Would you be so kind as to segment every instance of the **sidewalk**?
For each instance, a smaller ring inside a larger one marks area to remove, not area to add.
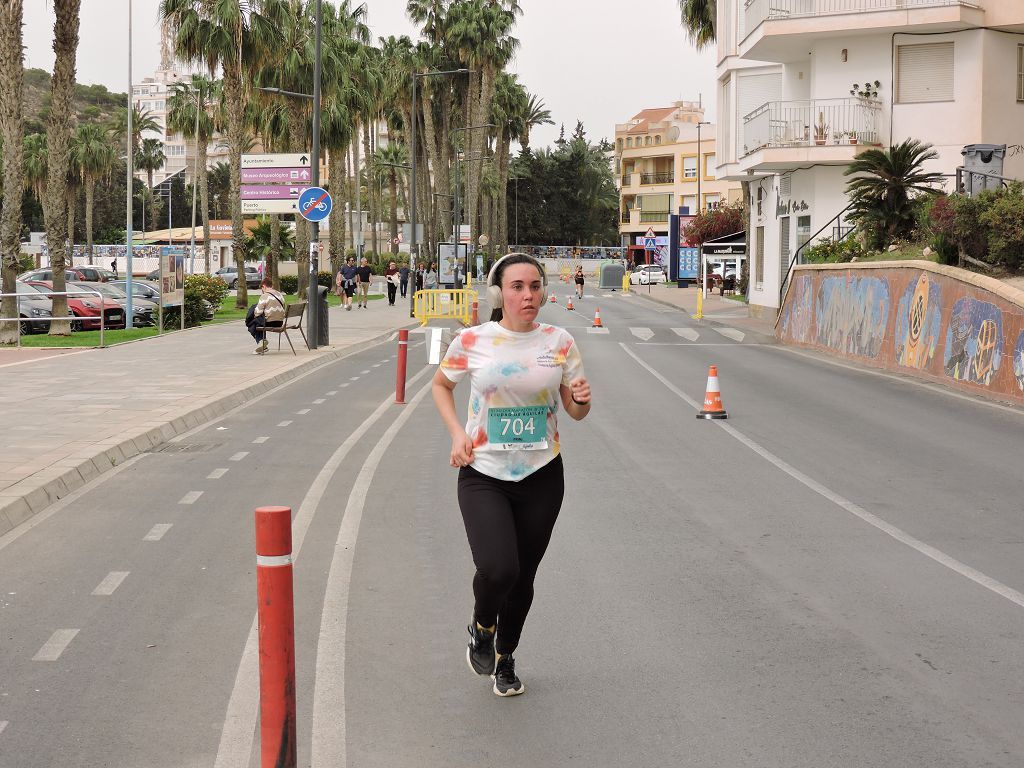
[[[740,331],[753,342],[773,344],[779,343],[775,333],[774,318],[770,319],[750,317],[747,305],[742,302],[719,296],[716,291],[705,296],[703,304],[703,320],[696,322],[716,327],[732,328]],[[696,313],[699,290],[695,287],[679,288],[673,283],[648,286],[632,286],[629,293],[635,297],[678,308],[692,316]]]
[[[0,536],[89,481],[135,455],[221,415],[300,374],[351,353],[404,327],[413,327],[406,302],[389,307],[386,300],[374,300],[364,309],[330,308],[330,346],[308,351],[298,331],[288,332],[298,354],[293,356],[286,340],[269,339],[270,350],[262,356],[252,354],[255,344],[241,321],[173,333],[145,341],[42,358],[30,350],[4,352],[0,372],[4,385],[0,393],[0,422],[5,438],[5,449],[0,456]]]

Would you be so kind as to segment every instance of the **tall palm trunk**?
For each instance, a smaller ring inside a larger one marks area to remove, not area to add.
[[[391,253],[396,256],[399,252],[399,245],[397,241],[398,233],[398,224],[397,205],[398,207],[397,175],[392,168],[389,178],[390,201],[391,205],[390,230]]]
[[[344,254],[345,222],[345,212],[347,185],[346,172],[343,152],[336,150],[330,150],[328,156],[328,175],[332,194],[337,195],[329,217],[329,244],[332,275],[340,270]]]
[[[230,205],[232,224],[232,248],[237,274],[241,276],[245,274],[245,234],[242,215],[240,190],[241,184],[241,163],[242,147],[246,137],[246,129],[244,116],[243,87],[239,65],[236,59],[229,57],[224,60],[223,70],[224,92],[227,109],[227,137],[229,150],[230,190]],[[237,283],[236,296],[236,308],[244,309],[248,307],[247,285],[244,279],[239,279]]]
[[[353,236],[353,248],[359,253],[360,247],[363,243],[363,236],[364,232],[362,215],[361,178],[361,163],[359,150],[360,130],[357,122],[352,141],[353,163],[353,173],[355,188],[356,214]]]
[[[309,222],[300,216],[295,215],[296,223],[294,240],[295,246],[295,255],[298,272],[298,296],[305,297],[309,282],[309,251],[311,234]],[[306,117],[301,106],[292,103],[289,107],[289,143],[291,152],[304,152],[306,140]]]
[[[350,143],[347,143],[345,148],[346,166],[345,178],[346,198],[348,202],[347,216],[348,226],[348,238],[347,247],[352,250],[355,250],[356,237],[354,219],[354,202],[355,198],[352,186],[352,170],[355,166],[351,154],[351,148]]]
[[[96,179],[91,175],[86,177],[84,184],[85,190],[85,215],[86,237],[86,248],[89,265],[93,264],[94,251],[93,244],[93,217],[94,211]]]
[[[498,183],[496,211],[496,237],[494,245],[495,252],[500,255],[508,252],[508,233],[507,194],[509,171],[509,156],[511,139],[503,133],[499,134],[497,159],[498,163]]]
[[[75,80],[76,56],[78,44],[80,0],[54,0],[55,15],[54,40],[55,63],[51,85],[51,108],[47,134],[48,161],[47,166],[47,190],[44,201],[44,217],[53,278],[54,295],[52,304],[53,320],[50,325],[50,336],[69,336],[71,331],[67,316],[67,297],[60,294],[66,291],[65,267],[67,256],[67,217],[65,208],[70,154],[71,126],[71,101]]]
[[[482,129],[465,131],[468,136],[466,159],[464,163],[462,176],[465,190],[464,220],[470,227],[469,251],[472,253],[475,249],[479,232],[478,217],[480,178],[478,171],[481,167],[482,162],[470,160],[481,156],[485,137]],[[484,119],[478,120],[480,99],[482,90],[481,83],[483,72],[478,76],[470,74],[467,101],[467,126],[479,125],[488,122]]]
[[[204,270],[206,274],[210,274],[210,258],[211,254],[210,231],[209,183],[207,165],[207,142],[204,137],[197,140],[198,168],[196,183],[199,183],[200,202],[204,244]]]
[[[75,232],[77,209],[77,187],[71,180],[67,183],[66,192],[67,197],[66,204],[68,227],[68,255],[67,267],[74,266],[73,261],[74,256]]]
[[[440,93],[441,113],[441,123],[436,128],[438,132],[436,139],[438,161],[435,167],[435,177],[436,191],[444,194],[437,198],[438,212],[438,219],[441,235],[441,240],[448,241],[451,235],[454,215],[453,209],[454,199],[446,196],[452,192],[450,172],[451,165],[450,126],[451,91],[447,88],[442,88]]]
[[[438,147],[439,142],[435,122],[431,96],[432,90],[425,87],[423,95],[424,136],[428,157],[428,168],[431,172],[434,183],[430,185],[432,191],[440,191],[447,194],[449,190],[447,183],[447,174],[442,171],[447,167],[442,163]],[[446,202],[449,198],[438,198],[431,195],[431,208],[432,214],[429,220],[428,237],[432,253],[436,252],[436,245],[440,232],[441,211],[446,210]]]
[[[23,119],[23,43],[22,39],[23,9],[22,0],[10,0],[0,5],[0,142],[4,148],[2,188],[6,190],[22,190],[24,166],[22,149],[24,128]],[[16,276],[18,271],[20,250],[21,195],[11,193],[4,196],[0,203],[0,273],[2,277],[0,292],[13,294],[16,289]],[[19,327],[17,322],[0,322],[0,344],[12,344],[17,342]],[[17,317],[17,297],[4,297],[0,303],[0,317]]]
[[[369,164],[373,155],[370,143],[370,120],[363,123],[363,138],[364,156],[367,162],[367,192],[369,217],[372,224],[371,239],[371,248],[374,254],[379,254],[378,229],[377,223],[378,219],[379,211],[373,192],[374,185],[370,182]]]

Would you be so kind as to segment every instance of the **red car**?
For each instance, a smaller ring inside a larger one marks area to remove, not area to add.
[[[98,330],[101,324],[100,319],[101,305],[104,306],[104,329],[125,329],[125,311],[121,305],[109,299],[104,300],[101,296],[91,295],[67,296],[68,307],[75,317],[72,323],[72,331],[87,330]],[[48,295],[53,292],[52,280],[28,280],[28,284],[38,288]],[[76,290],[74,286],[68,286],[67,290],[72,293]]]

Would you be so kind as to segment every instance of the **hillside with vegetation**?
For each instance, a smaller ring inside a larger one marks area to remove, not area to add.
[[[76,122],[109,122],[113,120],[118,109],[123,109],[127,102],[127,94],[110,92],[104,85],[89,85],[75,84],[72,108]],[[51,79],[50,74],[43,69],[31,68],[24,71],[24,98],[25,134],[46,133],[46,121],[49,115]]]

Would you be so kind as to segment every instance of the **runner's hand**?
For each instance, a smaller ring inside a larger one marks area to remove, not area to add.
[[[570,382],[571,395],[573,400],[580,404],[585,404],[590,402],[591,396],[591,391],[588,383],[586,379],[581,377]]]
[[[451,466],[456,467],[460,467],[467,466],[474,461],[473,443],[469,436],[463,432],[460,436],[453,437],[450,461]]]

